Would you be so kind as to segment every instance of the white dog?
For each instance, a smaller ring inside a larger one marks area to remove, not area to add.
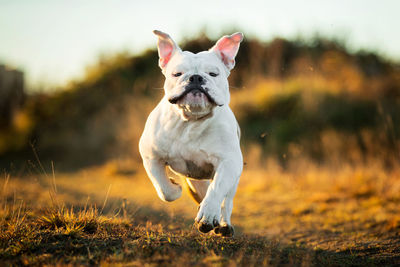
[[[166,79],[164,85],[165,95],[149,116],[139,143],[139,148],[145,169],[159,196],[164,201],[173,201],[181,196],[181,187],[167,176],[166,167],[170,168],[174,173],[184,176],[190,192],[200,205],[196,219],[199,231],[206,233],[214,229],[215,233],[224,236],[232,236],[234,232],[230,220],[233,204],[233,199],[243,167],[243,160],[240,148],[240,129],[232,111],[229,106],[230,96],[227,78],[235,64],[234,60],[243,37],[242,32],[223,37],[208,51],[204,51],[196,54],[181,50],[168,34],[158,31],[154,31],[158,38],[159,65]]]

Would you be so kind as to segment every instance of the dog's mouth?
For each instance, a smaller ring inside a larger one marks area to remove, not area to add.
[[[168,99],[171,104],[186,104],[200,106],[204,106],[209,104],[216,105],[220,106],[220,105],[216,103],[215,99],[209,94],[207,88],[205,88],[205,89],[200,86],[192,86],[188,85],[190,86],[186,86],[185,90],[180,94],[176,96],[174,96]]]

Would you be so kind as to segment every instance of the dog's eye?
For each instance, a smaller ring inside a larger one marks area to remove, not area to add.
[[[172,74],[174,77],[178,77],[182,75],[182,72],[179,72]]]
[[[208,74],[213,77],[217,77],[219,75],[217,73],[211,72]]]

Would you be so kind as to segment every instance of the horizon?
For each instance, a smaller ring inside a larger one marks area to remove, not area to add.
[[[152,34],[152,29],[159,29],[168,33],[179,43],[195,37],[203,31],[212,39],[217,39],[228,29],[237,29],[242,31],[247,39],[256,38],[264,42],[279,37],[291,40],[299,39],[309,40],[317,35],[326,38],[343,40],[346,48],[352,53],[363,50],[375,53],[392,62],[400,62],[400,37],[396,32],[400,24],[396,13],[400,6],[399,2],[386,0],[384,5],[371,1],[356,0],[351,3],[340,1],[325,4],[312,0],[302,3],[287,0],[279,2],[252,0],[244,5],[233,5],[224,0],[213,4],[210,0],[205,1],[193,11],[188,12],[184,1],[165,2],[157,1],[146,3],[135,3],[122,0],[114,1],[88,1],[84,3],[75,0],[55,2],[44,0],[34,3],[27,1],[12,2],[0,0],[0,27],[3,31],[3,37],[0,43],[0,63],[24,71],[27,88],[40,87],[50,89],[64,86],[68,81],[81,79],[87,67],[97,62],[99,56],[125,52],[135,55],[156,47],[156,37]],[[221,15],[221,9],[226,11]]]

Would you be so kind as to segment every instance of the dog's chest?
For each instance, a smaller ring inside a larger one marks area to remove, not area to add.
[[[213,177],[214,171],[213,159],[211,155],[213,149],[210,145],[207,136],[207,131],[203,131],[199,128],[193,129],[185,127],[179,127],[179,122],[174,129],[163,133],[163,137],[158,141],[163,144],[158,145],[159,149],[161,146],[163,153],[162,157],[170,168],[175,172],[188,177],[198,179],[210,179]]]
[[[185,161],[184,160],[180,161],[181,160],[171,160],[173,161],[167,163],[170,168],[175,172],[190,178],[199,179],[212,179],[212,178],[214,174],[214,167],[210,163],[206,163],[200,166],[198,165],[194,162],[189,160]]]
[[[161,126],[158,130],[153,141],[159,158],[163,159],[167,165],[175,172],[188,177],[198,179],[211,179],[215,173],[215,168],[218,164],[217,155],[217,147],[215,143],[217,139],[214,132],[216,132],[213,117],[206,120],[190,122],[182,120],[173,113],[163,112],[160,118]]]
[[[198,179],[211,179],[214,174],[214,168],[208,155],[201,147],[194,144],[187,145],[177,142],[176,144],[172,144],[169,151],[168,155],[166,158],[166,164],[175,172],[188,177]]]

